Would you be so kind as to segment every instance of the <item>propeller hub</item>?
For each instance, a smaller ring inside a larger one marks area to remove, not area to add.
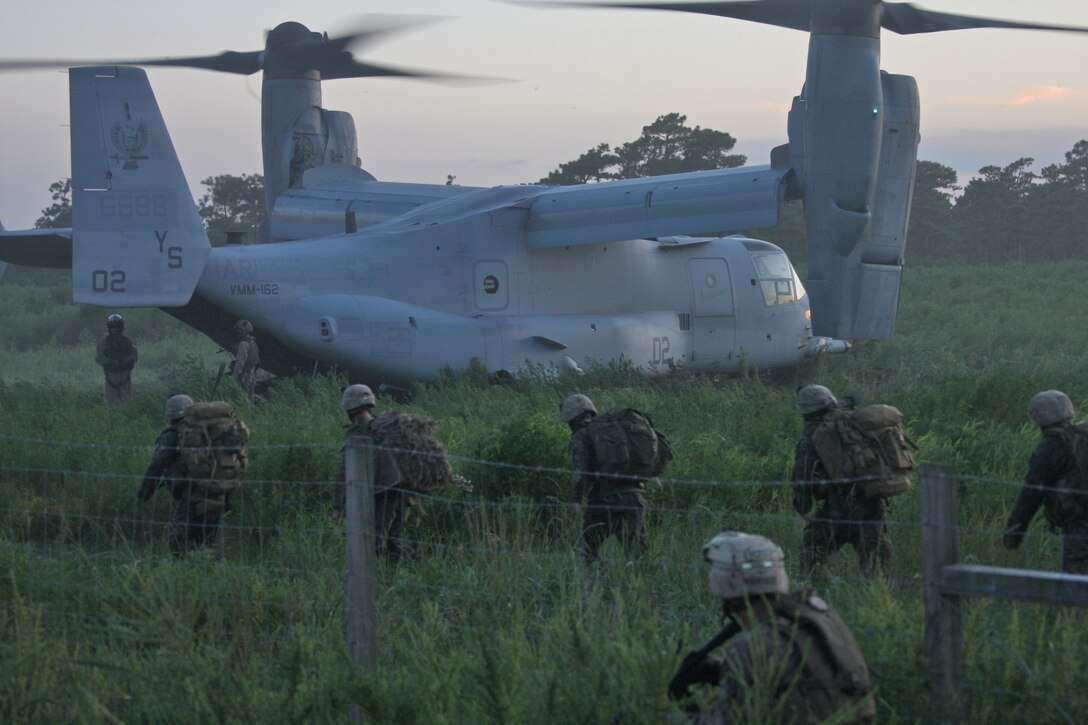
[[[280,24],[267,33],[266,48],[270,50],[284,47],[300,41],[311,40],[322,40],[322,34],[311,31],[301,23],[291,21]]]

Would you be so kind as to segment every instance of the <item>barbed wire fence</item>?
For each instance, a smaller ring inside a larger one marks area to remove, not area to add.
[[[416,494],[415,524],[404,533],[405,544],[423,560],[398,567],[373,555],[373,537],[352,536],[329,513],[340,480],[319,477],[303,480],[249,477],[241,489],[212,552],[197,552],[180,561],[187,567],[250,583],[231,592],[228,606],[244,615],[275,609],[279,627],[249,629],[255,648],[281,642],[287,627],[311,620],[315,609],[324,607],[326,619],[345,622],[347,646],[365,673],[377,672],[379,657],[397,645],[378,639],[383,612],[412,617],[411,601],[461,602],[468,607],[483,600],[501,600],[545,612],[558,598],[569,594],[544,575],[528,586],[510,584],[549,566],[566,573],[584,569],[578,550],[580,521],[561,492],[540,499],[492,498],[452,489]],[[76,622],[89,629],[107,624],[111,616],[80,604],[87,583],[74,575],[102,576],[101,569],[172,559],[165,542],[170,520],[166,495],[142,505],[134,497],[150,447],[0,436],[7,452],[17,447],[29,452],[22,461],[9,454],[0,460],[0,541],[10,556],[30,557],[42,575],[21,582],[20,596],[53,622]],[[784,546],[794,579],[799,579],[796,552],[804,521],[772,498],[790,491],[791,482],[667,479],[648,493],[651,548],[636,570],[660,600],[654,609],[677,630],[698,631],[714,626],[713,604],[705,594],[705,568],[697,551],[711,534],[726,526],[767,535]],[[920,577],[929,559],[950,567],[959,561],[922,554],[925,543],[950,534],[960,543],[955,555],[969,563],[1011,561],[1028,570],[1033,562],[1053,562],[1057,543],[1049,534],[1032,534],[1022,552],[1010,555],[1000,547],[1004,511],[973,517],[970,527],[954,516],[936,524],[923,518],[919,495],[896,498],[886,523],[896,546],[894,571],[882,585],[898,593],[917,593],[920,613],[922,592],[946,601],[945,624],[963,616],[965,604]],[[906,667],[877,667],[886,689],[921,693],[933,686],[956,689],[973,698],[988,695],[986,683],[962,675],[962,636],[948,636],[946,629],[929,674]],[[998,699],[1012,696],[1040,702],[1065,721],[1075,722],[1085,706],[1083,693],[1031,686],[1015,693],[997,692]],[[837,593],[871,586],[847,549],[834,556],[822,581]],[[1022,482],[958,475],[950,485],[961,492],[960,511],[984,490],[1010,500]],[[568,481],[570,470],[452,457],[455,469],[473,466]],[[1037,679],[1001,626],[986,626],[987,646],[1008,656],[1032,683]],[[339,445],[250,446],[250,461],[300,448],[316,460],[337,459]],[[369,494],[348,488],[347,528],[365,530]],[[861,642],[886,637],[896,623],[851,622]],[[727,506],[737,490],[752,492],[770,504],[758,512]],[[253,580],[274,577],[300,598],[267,595]],[[615,544],[607,546],[599,567],[623,570],[627,561]],[[896,703],[901,712],[922,717],[926,704]],[[366,480],[366,462],[349,478]],[[953,679],[944,678],[938,665],[955,670]],[[64,461],[63,465],[40,465],[42,458]],[[926,599],[926,620],[937,617]],[[369,603],[352,613],[351,600]],[[352,542],[370,545],[351,554]]]

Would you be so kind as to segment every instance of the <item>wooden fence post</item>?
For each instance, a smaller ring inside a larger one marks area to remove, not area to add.
[[[346,460],[346,495],[345,508],[347,532],[347,564],[346,585],[347,647],[353,660],[369,678],[377,672],[377,633],[375,537],[373,482],[374,460],[373,439],[360,433],[351,433],[345,446]]]
[[[958,563],[958,532],[957,475],[952,467],[924,464],[920,470],[924,599],[925,605],[925,654],[934,679],[931,697],[931,711],[935,717],[947,722],[957,722],[962,703],[963,667],[963,637],[959,594],[945,594],[941,587],[944,568]]]

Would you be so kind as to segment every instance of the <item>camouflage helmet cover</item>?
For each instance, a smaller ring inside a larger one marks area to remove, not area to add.
[[[173,422],[182,418],[185,414],[189,407],[193,405],[193,400],[190,396],[183,394],[170,396],[166,402],[164,415],[167,421]]]
[[[828,388],[822,385],[810,384],[798,389],[795,407],[797,411],[804,415],[817,412],[835,406],[838,402],[836,398]]]
[[[367,385],[361,384],[351,384],[343,392],[341,403],[341,407],[346,411],[351,411],[361,407],[376,405],[376,399],[372,391]]]
[[[558,416],[559,420],[568,423],[588,412],[597,415],[597,410],[592,401],[588,396],[581,394],[574,394],[569,396],[561,403]]]
[[[233,329],[234,333],[240,335],[247,335],[252,334],[254,328],[253,327],[252,323],[245,319],[240,319],[234,324]]]
[[[1068,396],[1059,390],[1048,390],[1037,393],[1030,401],[1028,411],[1029,415],[1034,422],[1041,427],[1046,427],[1060,423],[1072,421],[1075,413],[1072,402]]]
[[[761,536],[730,530],[725,530],[717,534],[704,546],[702,554],[704,561],[710,564],[709,589],[714,596],[726,600],[753,595],[789,592],[789,579],[784,567],[784,555],[782,549],[771,540]]]
[[[125,326],[125,322],[122,316],[119,314],[114,313],[109,315],[107,318],[107,328],[119,327],[123,330]]]

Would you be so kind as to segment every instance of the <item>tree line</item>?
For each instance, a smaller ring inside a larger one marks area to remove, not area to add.
[[[1064,156],[1064,161],[1033,172],[1034,158],[1022,157],[1004,166],[986,165],[964,186],[960,186],[955,169],[934,161],[918,161],[909,226],[908,259],[911,263],[972,262],[983,263],[1081,258],[1088,256],[1088,140],[1079,140]],[[601,142],[571,161],[563,163],[536,183],[565,185],[742,166],[747,157],[731,153],[737,140],[727,132],[687,125],[686,115],[670,112],[644,127],[638,139],[616,145]],[[206,189],[197,206],[214,243],[223,241],[230,232],[251,236],[265,215],[262,175],[256,174],[210,176],[201,182]],[[805,235],[802,201],[784,204],[781,224],[775,229],[752,231],[752,235],[778,244],[795,259],[804,259]],[[36,227],[71,227],[70,180],[62,179],[49,186],[54,204],[43,210]],[[447,175],[446,184],[453,184],[454,175]]]

